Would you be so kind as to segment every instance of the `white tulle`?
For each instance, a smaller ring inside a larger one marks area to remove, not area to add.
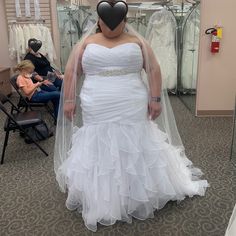
[[[83,70],[86,77],[80,95],[83,118],[83,125],[80,129],[75,127],[69,156],[60,167],[57,173],[57,182],[63,186],[65,179],[68,192],[66,203],[67,208],[71,210],[77,210],[81,213],[87,228],[93,231],[97,231],[97,222],[107,226],[113,224],[118,220],[131,222],[133,217],[143,220],[153,216],[154,211],[161,208],[170,200],[182,200],[187,196],[199,195],[203,196],[208,185],[207,180],[200,180],[199,176],[203,173],[198,169],[192,167],[192,163],[184,154],[181,149],[176,148],[167,142],[167,134],[161,131],[156,124],[148,119],[147,107],[148,101],[148,91],[141,78],[141,72],[143,64],[142,51],[136,43],[126,43],[110,49],[96,44],[89,44],[84,51],[82,62]],[[115,69],[122,71],[129,69],[129,73],[122,75],[98,76],[100,71],[110,71]]]
[[[233,212],[230,219],[225,235],[226,236],[235,236],[236,234],[236,204],[233,210]]]

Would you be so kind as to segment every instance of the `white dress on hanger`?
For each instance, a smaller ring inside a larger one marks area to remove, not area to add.
[[[16,52],[15,37],[15,33],[14,26],[10,26],[9,29],[9,56],[11,60],[14,60],[16,57]]]
[[[19,26],[15,26],[13,32],[15,35],[15,42],[16,54],[17,62],[18,64],[21,60],[21,45],[22,41],[21,36],[22,36],[20,32]]]
[[[200,11],[197,7],[191,14],[186,16],[186,24],[184,29],[183,38],[183,48],[182,61],[181,80],[183,88],[188,89],[196,89],[197,85],[197,79],[198,57],[199,45],[200,23]]]
[[[72,49],[79,39],[78,36],[78,31],[75,26],[71,20],[67,18],[69,16],[62,15],[61,22],[60,34],[61,44],[61,54],[62,70],[64,70],[66,64]],[[62,20],[63,18],[63,22]]]
[[[56,52],[54,46],[53,39],[52,41],[51,33],[49,29],[49,28],[44,26],[45,34],[46,40],[47,38],[46,45],[46,50],[48,57],[49,61],[52,62],[57,59]]]
[[[143,67],[143,58],[142,51],[139,45],[135,43],[124,43],[113,48],[109,48],[96,44],[88,44],[83,54],[82,65],[85,78],[80,95],[83,119],[83,126],[74,130],[72,145],[69,156],[60,167],[57,180],[65,179],[68,190],[68,196],[66,203],[67,209],[81,211],[86,226],[92,231],[96,231],[98,222],[104,225],[112,225],[118,220],[131,222],[133,217],[143,220],[154,216],[153,212],[157,209],[161,209],[169,200],[182,200],[187,196],[199,195],[203,196],[208,185],[207,180],[200,180],[201,170],[191,167],[192,163],[186,156],[181,156],[180,150],[166,142],[167,134],[161,131],[156,124],[148,119],[147,109],[148,99],[148,91],[141,78],[141,71]]]
[[[163,9],[154,13],[150,18],[146,34],[146,39],[150,42],[150,46],[151,46],[157,58],[160,65],[163,81],[168,89],[172,89],[176,88],[177,82],[177,55],[175,47],[176,43],[176,21],[172,13],[164,8]]]
[[[18,26],[18,38],[17,38],[19,45],[19,53],[21,58],[23,58],[23,56],[24,56],[26,52],[25,43],[25,38],[23,30],[24,29],[20,26]]]
[[[23,27],[23,31],[25,39],[25,47],[27,50],[28,46],[28,41],[31,37],[30,30],[28,25],[24,25]]]

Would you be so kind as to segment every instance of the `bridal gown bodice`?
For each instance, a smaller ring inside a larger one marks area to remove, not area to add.
[[[143,60],[141,48],[136,43],[126,43],[110,49],[96,44],[88,44],[83,54],[82,65],[85,78],[80,94],[83,122],[83,127],[76,127],[72,139],[72,143],[67,158],[60,167],[56,177],[60,187],[65,181],[68,192],[66,205],[69,210],[76,210],[81,213],[87,228],[93,231],[97,231],[97,223],[105,225],[111,225],[120,220],[131,223],[133,217],[143,220],[154,216],[153,212],[157,209],[161,209],[170,200],[182,200],[187,196],[199,195],[203,196],[208,185],[207,180],[200,180],[201,170],[192,167],[192,162],[178,149],[167,142],[167,134],[161,131],[156,124],[148,119],[148,91],[141,78],[141,71],[143,67]]]
[[[119,121],[123,123],[128,123],[147,119],[147,90],[141,78],[141,73],[143,66],[143,60],[141,48],[137,43],[126,43],[110,48],[96,44],[88,44],[84,52],[82,60],[82,67],[85,74],[85,80],[80,94],[82,111],[83,111],[83,120],[84,124],[112,121]],[[116,102],[118,98],[119,103]]]
[[[140,73],[142,69],[143,65],[143,60],[142,53],[141,49],[139,45],[135,43],[126,43],[118,45],[112,48],[105,47],[99,44],[92,43],[88,44],[84,52],[82,61],[83,71],[86,76],[93,75],[98,75],[99,72],[115,70],[127,70],[131,73]]]

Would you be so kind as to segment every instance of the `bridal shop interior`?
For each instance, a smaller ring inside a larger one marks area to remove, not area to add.
[[[32,104],[17,86],[14,68],[28,55],[29,39],[34,38],[36,42],[41,41],[39,52],[46,57],[55,72],[46,74],[48,80],[54,76],[64,77],[61,81],[66,80],[64,73],[68,59],[75,45],[99,21],[96,9],[98,0],[0,0],[0,156],[0,235],[33,236],[39,235],[82,236],[92,235],[119,236],[236,236],[236,84],[235,61],[236,49],[235,44],[236,0],[142,0],[127,0],[128,10],[126,24],[130,25],[145,38],[152,49],[160,65],[162,78],[168,92],[178,129],[187,157],[204,173],[203,177],[210,185],[204,197],[197,196],[187,197],[182,201],[170,201],[161,209],[154,212],[154,217],[142,221],[134,218],[131,224],[119,221],[109,227],[99,224],[96,233],[89,231],[84,224],[81,213],[69,211],[65,208],[66,194],[61,192],[56,182],[54,170],[54,147],[57,129],[54,111],[51,102]],[[41,133],[46,133],[47,139],[37,134],[33,123],[40,126]],[[82,117],[79,117],[78,123],[82,123]],[[162,181],[160,178],[152,181]]]

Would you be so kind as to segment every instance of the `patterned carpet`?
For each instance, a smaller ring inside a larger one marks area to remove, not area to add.
[[[229,161],[232,127],[232,118],[195,118],[176,97],[170,97],[173,107],[181,136],[185,145],[188,158],[192,160],[196,167],[200,167],[205,174],[204,178],[208,180],[211,185],[205,197],[199,197],[187,198],[179,204],[170,201],[161,211],[155,213],[155,218],[143,221],[135,220],[130,224],[118,222],[114,226],[106,227],[99,225],[97,233],[93,233],[87,230],[83,223],[81,215],[68,211],[64,206],[66,195],[60,192],[54,178],[53,165],[53,151],[54,137],[40,143],[51,154],[46,158],[34,145],[26,145],[17,133],[11,133],[10,140],[6,153],[5,163],[0,168],[0,236],[6,236],[10,235],[19,236],[88,236],[93,235],[100,236],[223,236],[235,203],[236,181],[235,168]],[[3,141],[4,133],[2,129],[5,117],[0,112],[0,133],[1,147]]]

